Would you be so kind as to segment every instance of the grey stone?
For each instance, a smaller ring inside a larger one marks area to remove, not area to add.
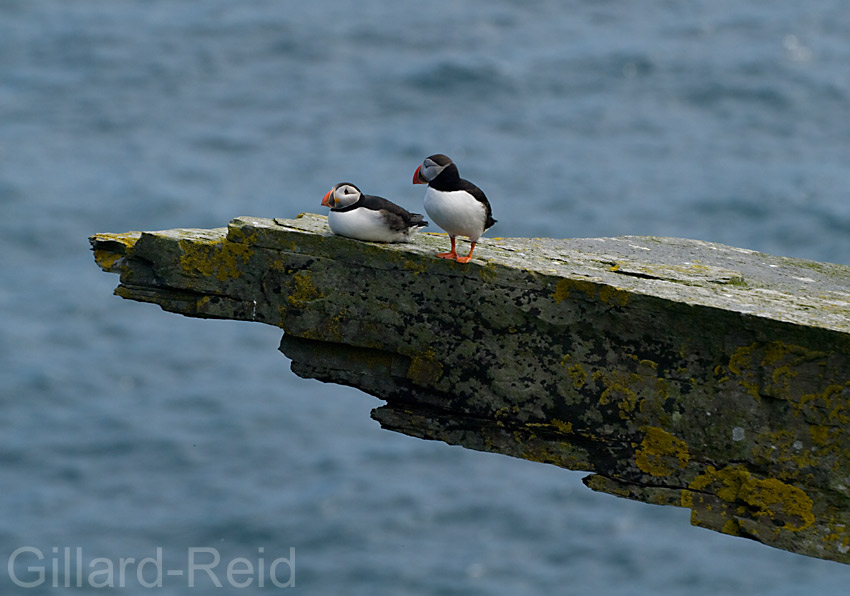
[[[259,321],[284,329],[281,347],[300,376],[354,386],[387,402],[372,413],[384,427],[405,434],[590,472],[584,482],[592,489],[646,502],[691,508],[693,524],[795,552],[850,563],[850,437],[850,267],[779,257],[712,243],[674,238],[634,237],[579,239],[483,238],[467,265],[435,258],[449,244],[445,235],[421,234],[410,244],[367,243],[331,235],[322,216],[305,214],[291,221],[239,217],[225,229],[97,234],[91,240],[99,266],[122,277],[116,294],[190,316]]]

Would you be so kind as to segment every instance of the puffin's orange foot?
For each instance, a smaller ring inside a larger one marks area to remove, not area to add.
[[[474,249],[476,245],[476,242],[472,241],[471,244],[470,250],[468,254],[464,257],[457,257],[456,261],[460,263],[467,263],[471,260]]]
[[[436,256],[439,258],[450,259],[455,260],[458,256],[456,250],[456,241],[454,236],[450,236],[451,247],[449,252],[439,253]]]

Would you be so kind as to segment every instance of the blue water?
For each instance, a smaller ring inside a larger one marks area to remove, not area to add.
[[[163,567],[186,571],[191,548],[217,549],[222,593],[490,595],[585,594],[844,594],[850,584],[850,569],[688,526],[688,511],[634,503],[585,490],[578,473],[383,432],[367,415],[380,402],[355,390],[297,379],[276,349],[281,334],[268,326],[186,319],[110,295],[118,279],[93,265],[86,238],[94,232],[220,226],[236,215],[291,217],[302,211],[320,212],[321,197],[333,183],[346,179],[411,208],[421,208],[421,188],[409,184],[415,168],[428,153],[447,152],[491,198],[499,236],[671,235],[717,241],[777,254],[850,264],[850,10],[838,0],[661,2],[473,0],[466,2],[230,2],[3,0],[0,4],[0,408],[0,592],[54,595],[80,580],[73,560],[65,576],[63,550],[81,548],[85,578],[96,559],[151,558],[162,548]],[[232,559],[286,558],[294,547],[295,588],[231,587],[224,569]],[[6,567],[12,552],[25,545],[37,550],[15,560],[18,580],[38,579],[26,566],[46,567],[45,583],[29,590],[15,585]],[[191,594],[186,573],[163,578],[159,594]],[[149,593],[130,566],[121,594]],[[193,592],[207,593],[215,584],[202,573]]]

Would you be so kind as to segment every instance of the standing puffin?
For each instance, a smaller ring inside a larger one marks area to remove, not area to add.
[[[424,207],[429,217],[449,234],[451,245],[450,252],[436,254],[439,258],[453,259],[461,263],[467,263],[472,257],[473,251],[480,236],[497,221],[493,219],[490,205],[483,191],[467,180],[460,178],[457,166],[446,155],[436,154],[427,157],[416,170],[413,179],[413,184],[428,184],[424,199]],[[466,236],[471,242],[470,250],[466,257],[457,256],[455,240],[455,236]]]
[[[411,213],[388,200],[378,196],[364,195],[354,184],[344,182],[336,184],[324,197],[321,204],[330,208],[328,224],[334,234],[365,241],[382,242],[407,242],[416,231],[428,225],[422,215]]]

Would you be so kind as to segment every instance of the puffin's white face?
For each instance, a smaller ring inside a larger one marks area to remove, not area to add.
[[[345,208],[357,202],[361,196],[361,192],[357,187],[350,183],[339,183],[332,188],[330,192],[326,194],[322,204],[331,208]]]

